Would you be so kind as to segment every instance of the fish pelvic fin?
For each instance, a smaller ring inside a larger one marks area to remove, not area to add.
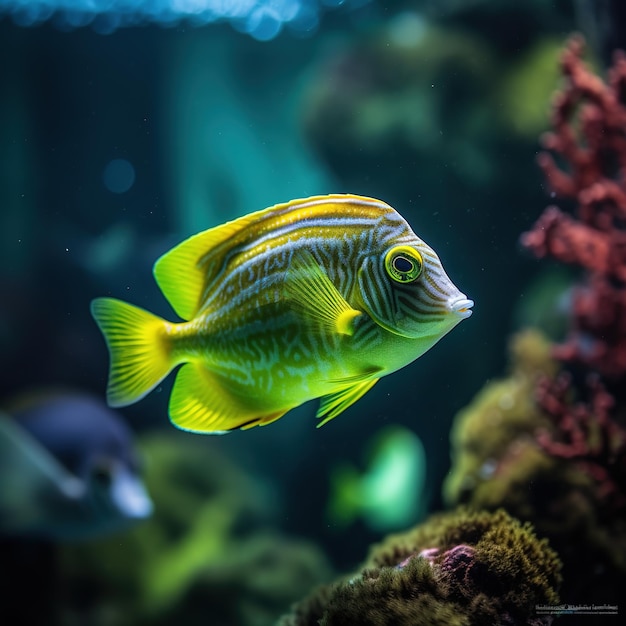
[[[144,397],[158,385],[167,375],[175,364],[172,359],[172,343],[168,335],[170,323],[138,307],[113,298],[97,298],[91,302],[91,312],[105,339],[110,355],[110,364],[107,391],[107,401],[110,407],[122,407],[136,402]]]
[[[200,363],[189,362],[183,365],[177,374],[169,405],[170,420],[178,428],[191,432],[209,434],[222,434],[239,429],[248,429],[258,425],[266,425],[282,417],[289,409],[269,411],[254,406],[254,401],[247,402],[233,394],[219,375],[209,370]]]
[[[324,418],[317,424],[317,428],[322,426],[339,415],[369,391],[379,379],[368,377],[349,386],[343,387],[321,398],[320,406],[317,412],[317,418]]]
[[[351,336],[354,332],[354,320],[360,316],[362,312],[352,308],[339,291],[311,253],[305,250],[301,250],[294,255],[285,287],[287,297],[306,319],[327,332]]]

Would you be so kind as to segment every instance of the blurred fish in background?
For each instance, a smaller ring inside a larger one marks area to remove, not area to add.
[[[50,540],[84,539],[123,529],[150,516],[153,505],[139,474],[139,467],[130,430],[119,416],[96,398],[77,392],[39,392],[14,399],[10,412],[0,413],[0,536],[28,536]]]
[[[361,471],[352,466],[341,464],[330,471],[330,493],[327,511],[328,521],[341,527],[349,526],[360,518],[374,532],[386,532],[403,528],[419,520],[427,508],[426,469],[426,454],[420,438],[413,431],[401,426],[389,426],[372,436],[366,447],[370,448],[365,469]]]
[[[59,580],[59,543],[82,543],[126,529],[151,516],[153,505],[141,478],[132,435],[122,418],[96,398],[79,391],[39,390],[13,397],[0,414],[0,552],[2,559],[0,586],[2,590],[2,617],[12,624],[46,624],[50,626],[59,623],[57,612],[62,585]],[[24,589],[37,588],[36,602],[24,603]]]

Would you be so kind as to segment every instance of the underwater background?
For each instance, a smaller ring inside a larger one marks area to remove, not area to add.
[[[272,624],[548,624],[558,617],[566,624],[616,622],[626,610],[618,595],[626,580],[626,254],[626,69],[612,51],[626,47],[626,14],[618,1],[411,0],[270,0],[0,1],[0,573],[0,623],[98,626],[184,624],[260,626]],[[307,403],[270,426],[213,438],[176,430],[166,417],[171,377],[140,403],[117,410],[105,406],[108,352],[88,307],[94,296],[119,297],[172,320],[173,314],[151,275],[155,260],[187,236],[259,209],[295,198],[328,193],[356,193],[390,202],[437,252],[454,282],[475,302],[473,315],[417,361],[383,380],[341,416],[316,430],[316,402]],[[532,230],[548,204],[563,211]],[[555,114],[557,89],[569,106]],[[595,112],[575,118],[587,101]],[[551,128],[561,142],[543,137]]]

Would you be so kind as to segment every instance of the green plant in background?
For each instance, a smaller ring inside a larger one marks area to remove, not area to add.
[[[204,439],[185,434],[175,435],[148,434],[139,441],[145,461],[145,481],[156,502],[155,513],[150,520],[129,532],[104,541],[64,546],[61,553],[62,575],[67,589],[72,589],[72,595],[62,599],[62,612],[68,622],[79,619],[99,623],[158,626],[172,623],[224,625],[270,626],[290,602],[300,597],[313,585],[330,577],[330,566],[317,547],[308,542],[265,529],[275,514],[278,503],[275,493],[266,483],[247,474],[221,453],[218,447]],[[114,622],[101,622],[103,610],[116,617]]]

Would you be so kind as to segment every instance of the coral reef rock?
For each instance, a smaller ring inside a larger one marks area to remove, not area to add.
[[[405,533],[391,535],[373,549],[361,572],[354,576],[320,588],[279,621],[280,626],[338,626],[358,624],[362,626],[392,625],[396,626],[447,625],[462,626],[508,624],[550,624],[553,616],[541,614],[537,607],[555,605],[558,601],[558,589],[560,582],[560,561],[545,539],[537,539],[530,524],[522,524],[501,510],[491,513],[461,510],[431,516],[425,523]]]

